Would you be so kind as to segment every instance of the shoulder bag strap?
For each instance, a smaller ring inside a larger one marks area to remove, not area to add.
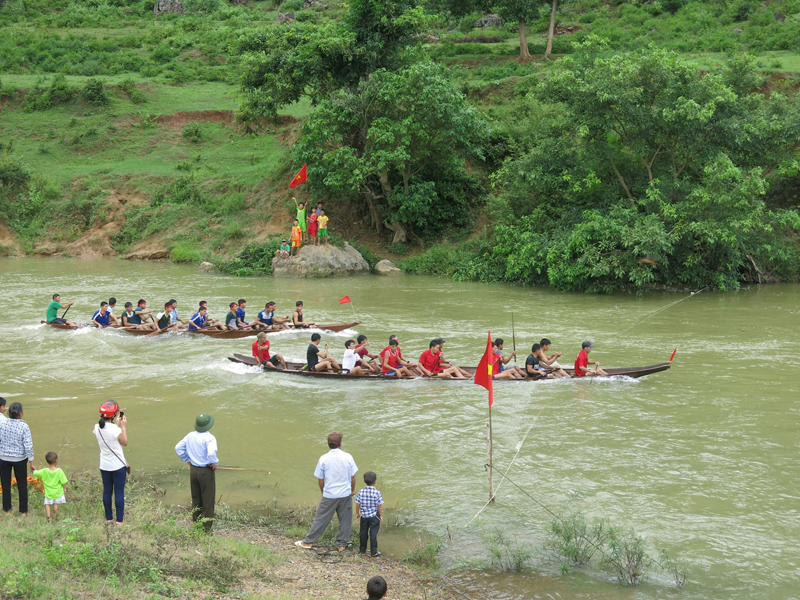
[[[105,439],[105,438],[102,432],[102,429],[99,428],[98,430],[100,434],[100,438],[102,439],[104,443],[112,454],[127,468],[130,466],[118,456],[110,447]]]

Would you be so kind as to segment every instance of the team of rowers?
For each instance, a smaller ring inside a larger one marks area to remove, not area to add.
[[[251,322],[247,322],[245,310],[247,302],[244,298],[230,304],[228,313],[222,322],[213,319],[208,315],[208,301],[201,301],[197,310],[189,320],[185,321],[178,316],[177,300],[172,299],[165,303],[163,311],[148,310],[146,300],[140,299],[135,308],[131,302],[125,303],[123,312],[118,316],[113,313],[117,302],[113,297],[107,302],[103,301],[92,317],[92,325],[101,328],[117,327],[127,329],[152,330],[153,334],[184,329],[195,330],[254,330],[273,331],[298,327],[312,327],[316,323],[306,321],[303,312],[303,302],[298,300],[291,318],[275,316],[276,303],[271,301],[266,303],[264,310],[260,311],[256,320]],[[68,308],[75,303],[62,303],[60,294],[54,294],[53,299],[47,309],[46,322],[76,327],[72,321],[58,316],[57,311],[62,308]]]
[[[416,362],[403,357],[398,336],[390,336],[388,345],[376,355],[369,352],[370,343],[366,335],[359,335],[357,340],[348,340],[344,343],[345,351],[340,364],[331,354],[327,343],[320,348],[321,334],[313,333],[306,354],[306,364],[300,368],[320,372],[340,372],[352,375],[377,375],[402,378],[427,377],[439,377],[445,379],[472,379],[473,374],[445,359],[443,352],[444,339],[436,338],[430,341],[428,350],[424,351]],[[563,353],[557,352],[546,354],[552,343],[546,338],[533,345],[531,354],[527,357],[524,368],[507,364],[517,356],[515,351],[507,355],[503,354],[504,340],[498,337],[493,343],[492,379],[551,379],[571,377],[556,361]],[[263,367],[270,369],[288,368],[283,355],[270,353],[270,343],[265,332],[260,332],[252,346],[252,354]],[[577,377],[589,375],[607,375],[598,362],[587,360],[593,344],[585,341],[575,361],[575,373]]]
[[[229,303],[229,311],[222,323],[209,317],[207,301],[201,301],[197,310],[187,322],[178,317],[177,300],[172,299],[165,303],[163,311],[148,310],[146,300],[140,299],[134,309],[132,302],[126,302],[119,317],[113,314],[117,299],[111,297],[108,302],[103,301],[92,317],[92,324],[101,328],[115,327],[152,331],[151,335],[184,329],[195,330],[260,330],[252,347],[252,354],[267,368],[287,367],[282,355],[270,355],[270,343],[265,332],[296,328],[314,327],[316,323],[305,320],[303,301],[297,301],[292,317],[275,317],[276,302],[267,302],[255,321],[247,322],[245,310],[248,302],[244,299]],[[370,343],[364,334],[346,342],[341,365],[329,353],[327,343],[320,349],[321,334],[313,333],[307,351],[305,369],[317,371],[339,371],[355,375],[379,375],[402,378],[423,377],[438,377],[446,379],[471,379],[474,375],[445,359],[443,353],[444,340],[438,337],[432,340],[417,362],[404,358],[396,335],[390,337],[388,346],[376,355],[369,352]],[[556,361],[563,355],[559,352],[548,354],[552,342],[546,338],[533,345],[523,367],[508,364],[512,359],[516,362],[517,351],[504,355],[504,340],[498,337],[493,343],[492,379],[558,378],[571,377]],[[589,361],[588,356],[594,344],[585,340],[574,364],[575,377],[607,375],[596,361]],[[47,309],[47,323],[75,326],[73,322],[57,315],[57,311],[62,308],[69,309],[74,303],[62,303],[60,294],[55,294]]]

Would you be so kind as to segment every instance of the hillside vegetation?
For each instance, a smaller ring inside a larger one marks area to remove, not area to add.
[[[672,284],[732,288],[746,281],[792,281],[798,279],[800,85],[800,0],[776,2],[664,0],[637,2],[566,1],[558,4],[551,60],[544,61],[552,4],[505,0],[384,0],[253,2],[187,0],[185,14],[153,14],[153,1],[5,0],[0,7],[0,215],[0,250],[7,254],[112,255],[194,262],[210,259],[237,273],[269,272],[268,258],[278,238],[288,233],[294,207],[287,184],[298,167],[308,162],[309,183],[297,189],[299,198],[326,201],[335,243],[347,240],[374,254],[402,260],[406,270],[470,279],[556,286],[566,290],[604,291]],[[494,10],[505,22],[477,29],[474,22]],[[276,24],[279,14],[293,12],[294,22]],[[532,59],[519,60],[526,44]]]

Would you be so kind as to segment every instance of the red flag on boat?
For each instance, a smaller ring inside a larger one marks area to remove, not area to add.
[[[489,397],[489,407],[492,407],[493,403],[492,373],[493,367],[493,359],[491,333],[489,331],[486,350],[477,367],[474,378],[474,383],[483,387],[488,391]]]
[[[677,347],[676,347],[673,352],[669,360],[670,364],[672,362],[677,351]]]
[[[300,170],[295,176],[292,180],[289,185],[290,188],[293,188],[307,181],[307,164],[304,164]]]
[[[351,300],[349,296],[349,295],[340,299],[339,304],[351,303]]]

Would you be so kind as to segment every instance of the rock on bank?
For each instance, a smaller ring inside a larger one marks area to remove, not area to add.
[[[284,277],[307,278],[345,276],[363,274],[368,274],[370,270],[369,265],[358,251],[345,242],[344,248],[335,247],[331,245],[313,246],[305,246],[300,249],[298,255],[284,261],[278,258],[273,259],[273,276],[278,277]]]

